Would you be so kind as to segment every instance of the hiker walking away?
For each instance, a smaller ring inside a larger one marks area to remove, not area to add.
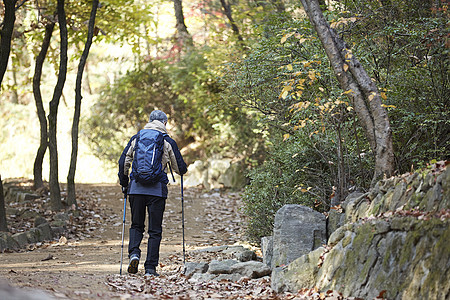
[[[175,141],[167,133],[166,125],[168,119],[166,114],[160,110],[153,110],[150,115],[149,121],[144,128],[131,138],[124,150],[119,160],[119,171],[118,175],[123,192],[128,194],[131,211],[132,224],[129,230],[129,244],[128,248],[129,258],[128,273],[134,274],[138,272],[138,266],[141,255],[140,244],[142,240],[145,226],[146,210],[148,213],[148,245],[146,259],[144,265],[146,275],[160,276],[156,271],[159,260],[159,252],[162,233],[162,223],[168,191],[167,185],[169,181],[167,173],[172,170],[181,175],[187,173],[187,167]],[[131,166],[131,173],[129,177],[128,173]]]

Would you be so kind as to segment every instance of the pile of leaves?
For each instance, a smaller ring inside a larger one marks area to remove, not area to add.
[[[108,276],[105,284],[109,286],[113,291],[120,293],[122,299],[129,298],[154,299],[175,299],[179,300],[202,299],[260,299],[271,300],[306,299],[310,300],[323,299],[335,300],[348,299],[358,299],[353,297],[348,298],[344,298],[340,292],[332,291],[320,292],[317,288],[309,289],[303,289],[295,293],[277,293],[272,290],[270,286],[270,277],[265,277],[257,279],[243,278],[236,282],[228,280],[212,281],[195,281],[181,274],[179,269],[172,269],[174,270],[158,277],[149,276],[123,275],[125,276],[115,275]]]

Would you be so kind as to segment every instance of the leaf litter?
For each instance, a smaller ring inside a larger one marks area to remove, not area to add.
[[[141,272],[136,275],[121,275],[107,271],[102,271],[90,265],[102,263],[94,260],[107,256],[110,262],[118,266],[119,247],[109,245],[112,233],[116,241],[120,236],[123,204],[119,187],[108,185],[80,185],[77,198],[79,209],[68,221],[66,233],[56,240],[36,243],[21,251],[30,256],[35,252],[34,264],[31,269],[15,267],[1,269],[0,276],[8,278],[14,285],[43,289],[56,298],[83,299],[136,299],[176,299],[180,300],[201,299],[266,299],[270,300],[299,299],[344,299],[341,294],[334,291],[321,292],[316,289],[303,289],[295,293],[276,293],[271,289],[269,276],[257,279],[243,278],[236,282],[228,280],[198,282],[184,275],[183,255],[180,249],[182,238],[181,200],[177,186],[169,186],[170,191],[163,223],[163,241],[161,247],[161,258],[158,272],[162,275],[158,277],[144,277]],[[241,201],[240,193],[223,190],[215,190],[207,192],[197,188],[185,189],[186,237],[186,261],[194,262],[229,259],[231,255],[220,252],[206,252],[193,250],[212,246],[231,245],[243,241],[243,232],[244,216],[240,213]],[[26,204],[13,203],[15,210],[32,209],[51,221],[56,213],[48,209],[48,193]],[[25,219],[15,218],[10,224],[13,232],[21,232],[32,226],[31,218]],[[11,261],[16,261],[15,257],[21,253],[9,253]],[[147,235],[143,237],[143,248],[145,253]],[[125,253],[124,258],[125,274],[127,261]],[[87,264],[89,268],[85,269],[78,267]],[[129,227],[129,212],[128,208],[127,227]],[[172,247],[179,247],[174,252]],[[260,250],[256,249],[260,256]]]

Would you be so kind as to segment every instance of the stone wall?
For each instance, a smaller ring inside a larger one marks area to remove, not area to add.
[[[450,169],[441,164],[420,173],[409,174],[380,181],[369,193],[350,195],[342,205],[342,212],[335,211],[332,218],[337,228],[329,237],[327,245],[300,257],[285,267],[274,269],[272,273],[272,287],[277,291],[296,291],[300,289],[317,287],[321,290],[338,290],[346,297],[351,296],[372,299],[383,293],[387,299],[450,299],[450,291]]]
[[[69,215],[64,212],[54,213],[49,221],[33,207],[31,204],[41,198],[41,196],[20,187],[13,181],[12,183],[4,182],[4,192],[6,207],[6,212],[9,218],[20,219],[29,224],[23,231],[14,233],[6,232],[0,232],[0,253],[9,250],[16,250],[27,247],[28,245],[52,240],[61,236],[66,230],[66,225],[69,220]],[[21,203],[21,209],[11,207],[10,203]]]

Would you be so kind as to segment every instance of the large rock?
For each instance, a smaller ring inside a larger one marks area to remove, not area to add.
[[[184,179],[184,186],[195,186],[202,185],[205,189],[209,190],[222,187],[235,188],[242,188],[247,182],[245,175],[245,165],[241,162],[234,162],[230,159],[226,158],[211,158],[206,161],[202,161],[198,160],[189,165],[187,174]]]
[[[316,280],[316,276],[319,269],[318,264],[320,257],[324,251],[324,247],[320,247],[315,250],[298,258],[288,265],[289,266],[275,268],[272,272],[271,283],[272,289],[279,293],[287,291],[296,291],[306,287],[314,286]]]
[[[29,242],[28,237],[26,232],[20,232],[22,233],[17,233],[12,235],[12,238],[18,243],[19,247],[22,247],[26,246]]]
[[[202,274],[207,272],[209,266],[208,263],[204,262],[198,262],[200,263],[194,262],[187,262],[185,265],[184,274],[189,277],[193,275],[194,273],[198,273]]]
[[[303,255],[308,253],[326,243],[326,219],[324,215],[305,206],[293,204],[289,204],[282,207],[275,215],[273,241],[273,256],[271,264],[272,269],[279,266],[286,265]]]
[[[188,171],[184,179],[184,186],[188,187],[191,186],[195,186],[202,185],[206,188],[209,189],[210,187],[208,183],[208,176],[207,165],[205,165],[202,161],[198,160],[188,166]]]
[[[300,288],[311,288],[316,287],[320,290],[334,290],[342,292],[344,297],[357,297],[365,299],[375,299],[382,291],[386,299],[448,299],[450,292],[450,227],[448,193],[450,168],[425,173],[408,174],[383,180],[377,183],[369,193],[349,196],[343,204],[346,216],[346,223],[330,235],[326,251],[317,250],[301,257],[283,268],[275,268],[272,273],[272,287],[277,291],[296,291]]]
[[[20,247],[16,240],[13,239],[11,234],[8,232],[0,232],[0,252],[2,252],[6,250],[6,249],[11,250],[16,250],[20,248]]]
[[[231,266],[231,273],[234,274],[239,274],[243,277],[256,278],[258,278],[272,274],[271,273],[271,269],[263,263],[262,262],[254,261],[248,261],[246,262],[240,262]]]
[[[20,300],[50,300],[55,298],[49,294],[42,291],[36,290],[25,289],[21,289],[11,286],[3,280],[0,280],[0,299],[11,300],[9,299]]]
[[[51,240],[53,237],[53,233],[51,228],[49,224],[48,223],[45,223],[38,225],[37,228],[41,232],[40,237],[41,235],[41,241],[47,240]]]
[[[273,236],[269,236],[267,237],[263,237],[261,240],[261,249],[263,257],[263,263],[264,263],[269,267],[273,266],[272,265],[273,251]]]
[[[324,290],[332,289],[341,291],[345,297],[352,296],[370,299],[376,298],[381,291],[386,290],[386,299],[445,299],[450,291],[450,251],[448,245],[450,238],[450,222],[437,219],[424,221],[406,217],[390,223],[383,220],[374,220],[365,223],[361,222],[352,227],[352,231],[347,231],[345,237],[338,242],[324,258],[324,262],[317,275],[315,285]]]
[[[228,274],[232,273],[231,268],[233,265],[238,263],[238,261],[229,259],[225,260],[221,260],[223,261],[215,260],[211,261],[210,265],[209,263],[208,273],[213,274]]]
[[[236,163],[230,163],[230,164],[221,175],[218,179],[218,182],[224,186],[225,187],[238,188],[236,189],[243,188],[248,182],[248,180],[245,175],[244,169],[244,165],[241,161]]]

